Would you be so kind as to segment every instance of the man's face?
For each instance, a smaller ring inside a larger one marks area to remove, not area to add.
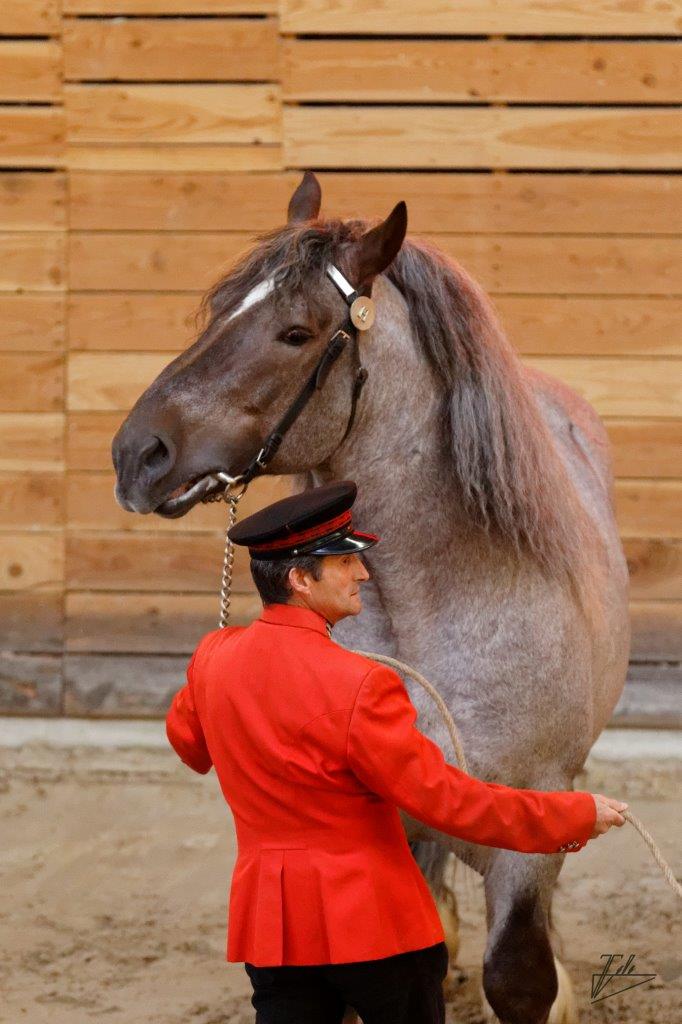
[[[319,580],[315,580],[310,573],[296,574],[296,580],[305,583],[306,590],[293,589],[300,602],[323,615],[332,625],[345,616],[358,614],[362,609],[360,587],[363,582],[369,579],[370,575],[362,559],[357,553],[321,556],[321,574]]]

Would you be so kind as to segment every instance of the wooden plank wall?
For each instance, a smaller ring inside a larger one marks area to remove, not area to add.
[[[63,694],[64,517],[66,404],[65,400],[67,252],[67,176],[65,166],[61,23],[56,0],[5,0],[0,27],[0,486],[0,621],[3,630],[0,657],[0,709],[58,714],[61,709]]]
[[[327,211],[343,215],[384,215],[398,198],[407,199],[411,232],[429,237],[459,260],[489,291],[523,360],[555,374],[585,395],[604,418],[614,446],[618,519],[632,571],[633,674],[625,720],[651,722],[648,682],[669,686],[670,667],[682,657],[680,397],[680,99],[679,14],[672,0],[577,0],[572,5],[516,0],[502,6],[492,0],[382,0],[97,0],[6,0],[0,40],[0,406],[2,668],[0,711],[23,714],[162,714],[199,636],[215,625],[225,514],[221,506],[202,506],[177,523],[123,513],[114,502],[109,442],[129,407],[160,369],[193,339],[192,317],[202,293],[259,232],[282,223],[289,195],[307,166],[320,173]],[[242,555],[236,558],[234,621],[248,622],[259,608]],[[251,486],[244,513],[285,493],[287,481],[271,478]]]

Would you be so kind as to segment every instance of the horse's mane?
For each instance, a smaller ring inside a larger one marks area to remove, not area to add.
[[[446,392],[452,461],[464,508],[473,523],[511,543],[517,553],[528,552],[551,578],[571,582],[582,596],[594,543],[593,528],[557,449],[551,430],[542,416],[521,362],[508,339],[485,292],[458,263],[424,241],[408,240],[388,269],[387,276],[407,300],[414,336]]]
[[[472,525],[530,555],[550,578],[571,582],[583,599],[594,535],[585,511],[558,452],[551,431],[543,419],[520,360],[510,344],[485,293],[457,262],[424,241],[407,238],[385,274],[406,300],[415,341],[432,370],[446,405],[453,470],[461,495],[462,507]],[[371,226],[366,220],[322,220],[292,225],[263,236],[255,248],[205,296],[200,312],[212,320],[234,309],[254,284],[275,272],[280,277],[280,295],[316,286],[327,262],[337,260],[344,249]]]

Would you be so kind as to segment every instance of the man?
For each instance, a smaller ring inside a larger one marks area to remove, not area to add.
[[[360,585],[370,577],[358,553],[378,543],[379,537],[353,529],[351,510],[357,492],[353,481],[340,481],[280,500],[231,528],[230,539],[249,548],[251,571],[265,609],[252,625],[215,630],[202,638],[188,666],[187,683],[175,696],[167,718],[167,736],[182,760],[201,774],[213,766],[234,818],[239,849],[230,890],[227,961],[243,963],[252,983],[257,1024],[340,1024],[347,1004],[358,1010],[365,1024],[430,1024],[445,1021],[442,986],[448,965],[443,929],[432,895],[408,847],[398,808],[441,831],[478,843],[538,854],[581,849],[588,840],[623,822],[624,803],[587,792],[522,790],[480,781],[447,764],[439,747],[414,727],[417,715],[400,677],[391,669],[335,644],[330,630],[341,618],[361,612]]]

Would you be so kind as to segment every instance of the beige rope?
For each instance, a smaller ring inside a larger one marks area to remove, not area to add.
[[[682,886],[677,880],[670,867],[663,858],[657,845],[648,831],[639,819],[628,810],[623,812],[623,817],[631,823],[643,838],[656,862],[660,868],[669,885],[678,897],[682,898]]]
[[[460,736],[454,721],[443,699],[435,688],[426,678],[413,668],[398,660],[384,655],[356,650],[354,652],[370,659],[381,662],[401,671],[415,680],[426,690],[436,703],[448,729],[458,764],[462,771],[467,771],[466,761]],[[672,890],[678,897],[682,898],[682,887],[675,877],[671,868],[666,862],[653,838],[641,821],[628,810],[623,812],[623,817],[632,824],[642,837]]]
[[[403,672],[417,681],[429,694],[437,705],[448,729],[458,764],[462,771],[468,772],[466,760],[459,732],[451,715],[443,699],[433,685],[420,673],[403,662],[388,656],[356,650],[353,652],[363,656],[386,664]]]

